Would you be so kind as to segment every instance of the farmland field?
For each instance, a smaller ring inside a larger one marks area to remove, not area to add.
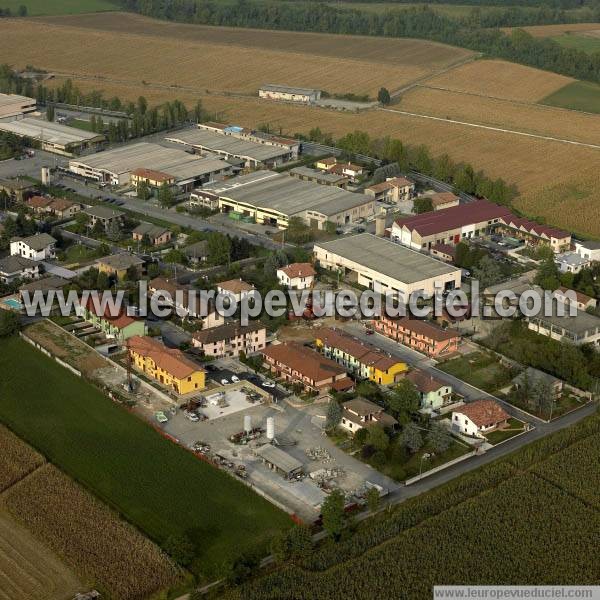
[[[565,47],[583,51],[583,52],[594,53],[600,51],[600,38],[593,34],[597,32],[590,32],[590,34],[577,34],[567,33],[562,35],[550,37],[551,39]]]
[[[565,23],[567,24],[538,25],[521,27],[531,35],[535,37],[551,37],[561,35],[567,33],[580,33],[600,31],[600,23]],[[512,28],[504,28],[504,31],[510,32]]]
[[[0,492],[2,492],[11,486],[44,463],[43,457],[24,442],[3,426],[0,426],[0,454],[2,457],[0,464]]]
[[[201,575],[212,576],[219,573],[225,561],[250,548],[264,549],[270,538],[278,531],[292,524],[289,517],[230,476],[202,462],[189,452],[162,437],[147,424],[113,403],[92,386],[73,375],[20,339],[3,340],[0,350],[0,420],[37,449],[67,474],[83,484],[161,545],[171,535],[187,535],[195,545],[196,561],[192,569]],[[44,394],[31,373],[44,373]]]
[[[546,105],[594,113],[600,113],[600,85],[595,83],[589,82],[577,81],[567,85],[544,98],[541,103]]]
[[[10,9],[12,14],[16,14],[20,6],[24,5],[28,8],[28,16],[47,15],[74,14],[91,12],[108,11],[115,10],[115,4],[109,0],[2,0],[0,6],[4,9]]]
[[[0,508],[0,600],[67,600],[73,597],[76,592],[84,591],[87,587],[82,585],[74,574],[43,544],[4,510]]]
[[[556,91],[573,81],[569,77],[500,60],[477,60],[430,79],[426,82],[428,86],[491,97],[526,102],[535,102]]]
[[[391,589],[396,591],[394,598],[412,600],[431,598],[433,585],[492,585],[500,579],[507,584],[532,585],[598,585],[600,578],[595,549],[600,527],[600,514],[596,500],[598,483],[595,471],[599,456],[598,433],[599,422],[596,416],[526,447],[507,457],[397,506],[385,516],[373,518],[342,542],[324,544],[298,566],[287,566],[230,592],[228,599],[263,600],[290,597],[297,599],[328,600],[342,597],[352,599],[386,597]],[[550,465],[551,477],[544,476]]]
[[[167,589],[178,581],[180,572],[159,548],[105,505],[100,502],[78,484],[51,465],[47,464],[8,490],[3,498],[9,512],[13,515],[69,564],[100,588],[108,590],[112,597],[124,600],[142,600],[158,590]]]
[[[162,22],[124,13],[101,14],[18,21],[4,20],[0,22],[0,53],[6,62],[21,66],[31,64],[50,71],[138,85],[145,83],[181,87],[198,94],[223,92],[256,95],[259,86],[267,82],[319,88],[330,92],[367,94],[374,98],[381,86],[396,89],[416,79],[441,69],[471,55],[465,50],[421,40],[360,38],[304,33],[290,33],[208,27]],[[357,42],[362,45],[358,58],[355,50]],[[37,44],[26,44],[32,38],[37,40]]]

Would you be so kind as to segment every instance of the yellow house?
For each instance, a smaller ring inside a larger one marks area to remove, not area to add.
[[[172,185],[175,183],[175,179],[172,175],[159,171],[148,169],[140,168],[131,172],[130,178],[131,182],[136,188],[140,182],[145,182],[150,188],[160,188],[163,184]]]
[[[184,394],[204,389],[206,383],[205,378],[206,374],[204,370],[195,363],[187,358],[180,350],[167,348],[161,343],[150,337],[133,336],[127,342],[129,354],[135,367],[147,375],[179,394]]]
[[[141,275],[144,267],[144,261],[133,254],[125,253],[120,253],[107,256],[96,261],[96,265],[99,271],[105,273],[110,276],[116,276],[119,280],[123,280],[127,275],[128,269],[133,268],[137,271],[138,275]]]
[[[371,344],[362,341],[336,328],[322,328],[315,333],[315,346],[327,357],[334,360],[344,366],[349,373],[361,378],[370,380],[381,385],[393,384],[403,377],[408,370],[406,363],[384,352]]]
[[[320,159],[315,162],[315,168],[320,170],[327,171],[337,163],[337,159],[334,157],[328,157],[326,158]]]

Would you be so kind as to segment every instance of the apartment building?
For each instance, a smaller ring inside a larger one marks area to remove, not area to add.
[[[266,347],[266,328],[259,322],[243,326],[238,323],[232,323],[196,332],[192,335],[192,345],[201,351],[204,355],[217,358],[226,357],[238,357],[241,351],[248,355],[258,352]]]

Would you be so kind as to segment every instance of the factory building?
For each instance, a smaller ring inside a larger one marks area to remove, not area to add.
[[[169,185],[174,184],[182,191],[188,191],[201,184],[224,176],[232,172],[232,165],[216,157],[203,157],[190,154],[182,150],[145,142],[139,142],[99,153],[93,156],[70,161],[69,170],[84,177],[113,185],[137,185],[141,180],[156,186],[165,182]]]
[[[79,155],[87,151],[96,151],[105,140],[103,135],[74,128],[52,122],[44,121],[29,117],[13,121],[0,121],[0,131],[11,133],[21,138],[27,138],[39,143],[43,150],[67,156]]]
[[[426,294],[434,294],[436,283],[443,289],[452,289],[460,287],[462,270],[385,239],[366,233],[357,235],[345,237],[329,242],[316,243],[314,247],[314,257],[320,267],[332,270],[341,271],[344,276],[354,277],[358,284],[383,293],[401,294],[406,301],[413,292],[421,291]]]
[[[291,160],[297,155],[297,151],[291,145],[273,145],[268,143],[253,141],[241,137],[240,133],[234,135],[233,130],[228,134],[227,129],[238,129],[241,133],[243,128],[224,128],[220,133],[201,127],[185,130],[172,133],[166,140],[170,142],[179,144],[203,153],[210,153],[218,155],[227,160],[241,160],[244,166],[253,168],[262,167],[275,167]]]
[[[293,102],[306,103],[310,104],[318,101],[321,97],[321,90],[306,88],[302,88],[283,85],[266,84],[259,87],[259,97],[265,99]]]
[[[0,121],[5,120],[13,120],[22,118],[25,115],[36,111],[36,99],[31,98],[15,94],[0,94]]]

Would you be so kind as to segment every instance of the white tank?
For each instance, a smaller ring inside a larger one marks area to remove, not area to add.
[[[50,169],[47,167],[42,167],[41,172],[41,180],[43,185],[47,185],[51,182],[51,178]]]
[[[376,236],[381,237],[385,236],[386,222],[386,218],[385,213],[377,215],[375,220],[376,228]]]
[[[267,439],[272,440],[274,439],[275,435],[275,424],[274,417],[268,417],[266,422],[267,428],[266,436],[267,434]]]
[[[244,432],[249,433],[251,432],[252,428],[252,419],[251,415],[245,415],[244,418]]]

